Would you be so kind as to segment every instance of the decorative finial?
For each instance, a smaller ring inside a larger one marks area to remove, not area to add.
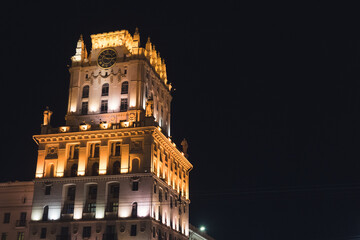
[[[43,113],[43,126],[51,125],[50,124],[51,116],[53,113],[54,112],[50,111],[48,106],[46,106],[46,110]]]
[[[188,157],[187,150],[188,152],[188,143],[186,139],[184,138],[181,143],[182,147],[182,151],[184,152],[185,157]]]

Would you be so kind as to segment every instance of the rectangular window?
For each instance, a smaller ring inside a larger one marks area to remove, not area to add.
[[[4,217],[3,223],[10,223],[10,213],[6,213],[5,212]]]
[[[7,240],[7,233],[2,233],[1,238],[1,240]]]
[[[83,235],[82,233],[83,237],[84,238],[90,238],[91,236],[91,227],[89,226],[87,226],[83,228]]]
[[[45,195],[50,195],[51,191],[51,186],[46,186],[45,189]]]
[[[120,108],[120,112],[123,112],[128,110],[128,99],[126,98],[122,98],[121,101]]]
[[[137,232],[137,225],[131,225],[131,229],[130,236],[136,236]]]
[[[101,103],[101,113],[107,113],[108,111],[108,100],[102,100]]]
[[[82,102],[81,114],[83,115],[87,115],[88,113],[88,102]]]
[[[40,239],[45,239],[46,237],[47,229],[45,228],[41,228]]]
[[[132,185],[132,191],[138,191],[138,182],[133,182]]]

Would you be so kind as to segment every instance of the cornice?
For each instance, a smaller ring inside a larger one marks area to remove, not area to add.
[[[150,134],[157,128],[153,126],[146,126],[148,127],[143,127],[115,129],[100,130],[71,132],[51,134],[34,135],[33,138],[37,140],[40,143],[50,143],[72,141],[96,140],[107,138],[129,137],[136,136],[142,136],[148,134]]]
[[[55,183],[71,183],[84,182],[89,183],[103,181],[118,181],[124,179],[134,179],[140,177],[150,177],[148,178],[155,176],[151,173],[124,173],[126,174],[110,175],[89,176],[65,177],[45,178],[37,178],[34,180],[35,184],[38,183],[50,183],[48,182]]]
[[[184,155],[183,153],[179,151],[179,150],[173,142],[163,134],[159,128],[156,128],[154,132],[153,130],[153,136],[158,142],[162,143],[162,146],[174,156],[175,156],[176,160],[188,171],[189,171],[194,167]]]

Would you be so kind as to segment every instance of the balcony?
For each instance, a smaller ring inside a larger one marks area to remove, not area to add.
[[[16,220],[16,227],[26,227],[26,220]]]

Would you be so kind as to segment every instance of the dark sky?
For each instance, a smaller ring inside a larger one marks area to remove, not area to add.
[[[270,2],[247,4],[236,1],[197,2],[175,1],[156,2],[148,1],[71,1],[47,1],[42,3],[31,1],[12,1],[11,5],[4,7],[0,16],[1,38],[1,69],[2,135],[0,181],[34,179],[36,159],[36,146],[31,136],[39,133],[43,110],[48,106],[54,111],[52,126],[64,125],[68,95],[70,57],[74,55],[77,40],[82,33],[90,51],[90,34],[126,29],[132,33],[139,27],[143,47],[148,35],[166,62],[168,78],[177,90],[173,93],[172,112],[172,136],[177,145],[185,137],[189,143],[189,159],[194,166],[191,176],[191,193],[190,222],[196,226],[205,225],[209,234],[217,239],[332,240],[360,239],[360,17],[357,6],[342,3],[280,4]]]

